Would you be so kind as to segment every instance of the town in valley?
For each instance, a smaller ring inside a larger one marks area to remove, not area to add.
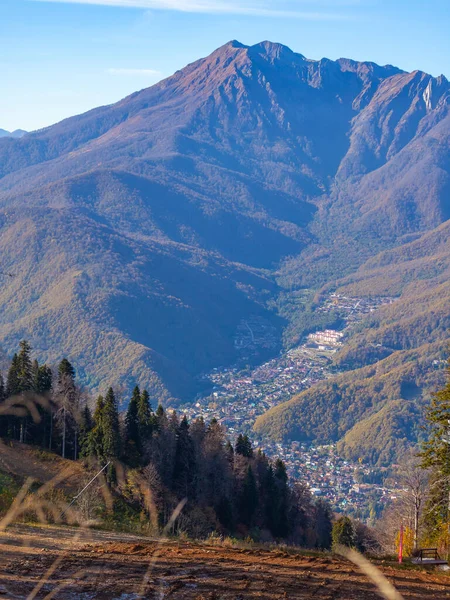
[[[385,470],[360,463],[353,463],[339,456],[334,445],[325,443],[321,446],[312,446],[306,443],[294,442],[275,442],[259,439],[251,429],[258,416],[311,386],[336,374],[337,370],[333,363],[332,357],[344,344],[353,327],[381,306],[394,302],[394,298],[387,297],[367,298],[354,298],[331,293],[317,309],[322,313],[333,312],[339,315],[344,325],[340,331],[327,329],[309,334],[303,343],[254,368],[248,367],[215,368],[212,372],[203,375],[203,381],[209,383],[210,393],[199,396],[193,404],[183,406],[179,409],[190,419],[201,417],[208,421],[215,418],[223,424],[232,440],[241,432],[248,434],[255,448],[263,450],[268,456],[281,458],[286,463],[290,476],[306,482],[313,494],[329,501],[334,510],[350,513],[367,520],[370,515],[381,510],[383,505],[396,497],[398,490],[383,485]],[[255,319],[252,323],[241,323],[236,340],[237,346],[244,352],[256,346],[270,347],[274,342],[274,335],[271,329]]]

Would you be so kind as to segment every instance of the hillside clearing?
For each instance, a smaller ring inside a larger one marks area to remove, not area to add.
[[[279,599],[375,600],[379,597],[365,577],[351,563],[326,555],[291,554],[283,550],[247,549],[177,541],[158,542],[134,536],[90,531],[91,539],[75,540],[76,529],[50,527],[46,528],[23,526],[14,527],[0,535],[0,553],[3,559],[0,574],[0,596],[10,598],[27,598],[54,561],[59,557],[61,561],[35,598],[82,599],[137,599],[144,577],[148,571],[148,583],[143,591],[143,598],[204,599]],[[382,565],[383,572],[402,594],[405,599],[440,600],[450,597],[450,580],[446,574],[405,569]]]

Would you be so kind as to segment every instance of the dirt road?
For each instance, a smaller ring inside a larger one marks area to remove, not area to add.
[[[351,564],[327,555],[313,556],[257,549],[249,550],[183,542],[158,542],[127,535],[95,532],[92,539],[75,539],[76,529],[40,528],[17,526],[0,535],[0,597],[14,600],[28,598],[131,600],[141,597],[151,599],[235,600],[254,599],[274,600],[287,598],[307,600],[375,600],[379,598],[371,583]],[[450,598],[450,575],[412,570],[400,570],[385,565],[381,568],[390,581],[394,583],[405,599],[426,600],[441,600]],[[36,595],[31,594],[40,581],[42,586]]]

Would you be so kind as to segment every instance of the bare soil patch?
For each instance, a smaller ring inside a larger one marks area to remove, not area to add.
[[[18,477],[21,481],[30,478],[40,483],[46,483],[64,472],[65,476],[61,482],[55,484],[55,488],[60,488],[67,492],[72,492],[79,489],[80,481],[85,475],[85,471],[80,463],[63,459],[57,455],[44,451],[32,446],[11,441],[6,442],[0,439],[0,471]]]
[[[238,600],[257,598],[267,600],[288,598],[307,600],[375,600],[379,597],[373,586],[355,566],[343,560],[327,555],[311,556],[277,550],[222,547],[188,542],[158,541],[121,534],[101,532],[90,532],[90,539],[74,539],[79,530],[69,528],[16,526],[0,536],[0,598],[20,599],[29,597],[35,587],[58,558],[55,570],[49,574],[36,598],[135,600],[143,592],[143,598],[153,599]],[[444,573],[395,568],[389,565],[381,565],[381,569],[406,599],[425,600],[441,600],[450,598],[450,577]]]

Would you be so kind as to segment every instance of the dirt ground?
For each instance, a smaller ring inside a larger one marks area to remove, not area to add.
[[[379,598],[372,584],[351,564],[328,555],[310,556],[277,550],[228,548],[195,543],[166,541],[162,543],[129,535],[95,532],[90,539],[75,539],[80,530],[65,528],[39,528],[27,526],[15,526],[0,535],[0,598],[17,599],[33,598],[134,600],[141,597],[151,599],[238,600],[258,598],[268,600],[286,598],[309,600],[375,600]],[[382,565],[383,572],[402,594],[405,599],[438,600],[450,598],[450,575],[439,572],[428,572]]]
[[[8,473],[16,476],[23,481],[30,478],[41,483],[45,483],[59,476],[63,473],[64,477],[61,482],[55,484],[55,488],[60,488],[68,492],[72,492],[79,489],[80,482],[87,475],[79,463],[61,458],[55,454],[40,452],[34,447],[16,442],[9,441],[8,444],[0,439],[0,472]]]

